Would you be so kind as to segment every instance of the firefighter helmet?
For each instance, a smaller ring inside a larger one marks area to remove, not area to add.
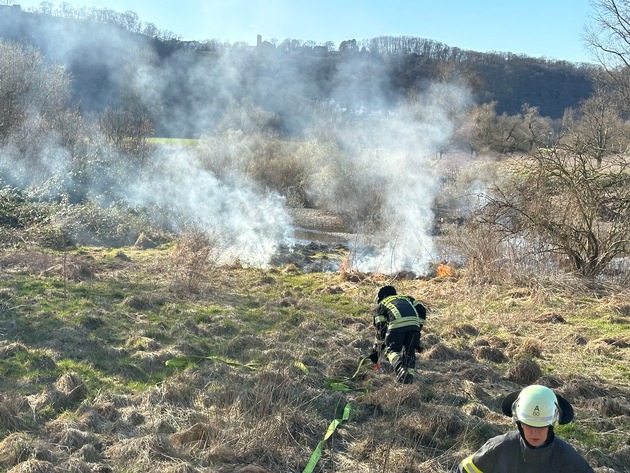
[[[379,303],[385,298],[389,296],[396,295],[396,290],[393,286],[389,285],[388,286],[384,286],[380,288],[375,298],[375,302]]]
[[[550,388],[540,385],[531,385],[519,391],[512,393],[505,398],[502,404],[502,409],[503,413],[514,418],[514,419],[532,427],[539,427],[552,426],[557,423],[561,424],[565,424],[571,421],[573,417],[573,409],[570,403],[561,396],[554,393]]]

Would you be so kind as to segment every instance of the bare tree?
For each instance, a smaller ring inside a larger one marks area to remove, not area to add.
[[[529,152],[537,148],[552,146],[550,142],[554,132],[551,119],[541,116],[538,108],[526,104],[522,106],[521,113],[513,115],[502,114],[498,117],[495,110],[496,101],[470,107],[464,115],[460,113],[452,118],[455,125],[454,140],[456,144],[469,146],[471,151],[484,152],[496,151],[500,153]]]
[[[583,276],[594,277],[601,273],[613,259],[627,253],[630,246],[630,162],[626,156],[619,154],[610,155],[600,164],[589,155],[558,148],[546,149],[540,148],[523,159],[511,161],[507,178],[486,195],[487,202],[478,216],[480,221],[489,225],[508,239],[535,242],[540,251],[565,258],[572,269]]]
[[[523,137],[523,142],[527,150],[530,151],[538,147],[549,147],[551,144],[549,138],[553,132],[551,121],[548,117],[542,117],[538,107],[533,107],[528,104],[524,104],[522,108],[522,122],[521,129]]]
[[[141,29],[141,23],[138,16],[135,12],[131,11],[127,11],[121,15],[121,20],[122,26],[126,29],[131,32],[138,33]]]
[[[2,80],[0,84],[0,101],[2,105],[0,109],[0,140],[4,139],[18,126],[25,120],[26,112],[26,107],[24,103],[24,97],[28,91],[34,64],[42,59],[34,50],[26,51],[14,44],[2,41],[0,45],[0,76]]]
[[[143,161],[147,156],[147,147],[146,138],[152,135],[154,131],[153,121],[149,109],[141,100],[137,94],[128,93],[121,96],[118,106],[108,107],[103,113],[100,118],[99,125],[108,142],[113,143],[119,150],[129,153]]]
[[[585,100],[577,110],[570,110],[565,114],[563,126],[564,132],[560,142],[560,146],[591,157],[600,165],[606,156],[616,153],[625,153],[630,145],[628,123],[622,119],[620,105],[614,96],[602,89],[598,89],[589,99]]]
[[[487,152],[491,150],[492,137],[491,138],[496,120],[496,102],[494,102],[471,106],[467,111],[456,116],[453,138],[454,143],[460,147],[467,146],[471,153],[483,152]]]
[[[587,28],[585,39],[591,50],[601,63],[611,69],[615,69],[622,65],[630,68],[630,2],[626,0],[591,0],[591,5],[594,13]]]
[[[70,108],[71,96],[71,78],[67,72],[62,66],[45,61],[41,53],[34,48],[24,48],[16,44],[0,40],[0,108],[0,140],[3,140],[25,126],[27,122],[35,123],[42,130],[54,128],[53,123],[60,123],[58,117]]]
[[[624,107],[624,111],[630,112],[630,0],[591,0],[591,5],[594,12],[585,34],[586,43],[593,54],[604,67],[607,74],[606,83],[618,96],[620,105]]]

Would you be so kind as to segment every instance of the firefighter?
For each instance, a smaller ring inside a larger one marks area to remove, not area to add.
[[[415,352],[421,350],[420,343],[420,332],[426,317],[426,308],[412,297],[404,295],[398,295],[394,287],[389,285],[380,288],[375,299],[377,304],[374,315],[373,322],[376,329],[376,339],[370,357],[371,362],[377,363],[381,353],[384,354],[396,372],[396,381],[405,384],[413,383],[416,359]]]
[[[571,445],[554,434],[554,424],[568,424],[573,419],[573,409],[570,403],[561,396],[554,393],[550,388],[540,385],[531,385],[519,391],[514,392],[505,397],[502,403],[502,410],[504,414],[513,418],[518,429],[493,438],[485,443],[478,451],[464,459],[454,471],[454,473],[486,473],[499,472],[532,473],[541,471],[559,473],[593,473],[593,470],[586,461]]]

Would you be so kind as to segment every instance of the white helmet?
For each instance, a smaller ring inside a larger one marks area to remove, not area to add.
[[[532,427],[541,427],[552,426],[557,423],[561,424],[565,424],[571,421],[573,417],[573,409],[569,402],[560,396],[557,396],[550,388],[540,385],[531,385],[519,391],[512,393],[505,398],[502,405],[503,412],[507,415],[511,415],[514,419]]]
[[[540,385],[534,385],[526,387],[522,390],[512,407],[513,414],[516,420],[520,421],[527,425],[534,427],[543,427],[553,425],[557,423],[559,416],[559,410],[556,396],[551,389]]]

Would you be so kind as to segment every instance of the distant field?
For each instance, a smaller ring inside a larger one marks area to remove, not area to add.
[[[178,145],[183,146],[192,146],[198,143],[200,139],[184,138],[176,138],[156,137],[152,137],[147,139],[148,142],[154,144]]]

